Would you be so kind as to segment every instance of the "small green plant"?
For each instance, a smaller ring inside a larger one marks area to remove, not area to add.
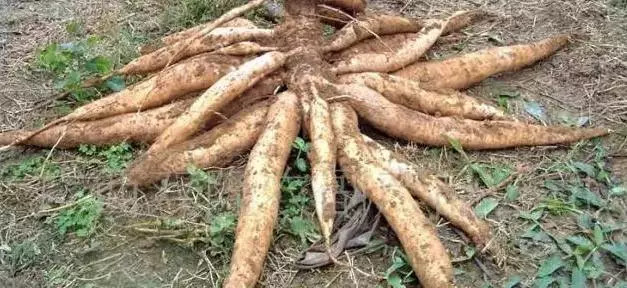
[[[12,276],[35,263],[37,259],[41,253],[41,251],[37,244],[31,240],[25,240],[25,241],[11,245],[4,245],[0,246],[0,262],[8,265],[9,271]]]
[[[302,137],[297,137],[293,143],[292,146],[296,153],[295,159],[293,163],[295,168],[299,170],[300,172],[304,173],[308,172],[309,166],[306,157],[309,150],[309,145]]]
[[[49,44],[39,51],[36,62],[36,67],[51,74],[55,79],[54,87],[62,92],[69,92],[72,97],[79,103],[84,103],[94,99],[99,94],[110,91],[121,91],[125,86],[123,78],[116,76],[110,78],[103,84],[97,87],[87,88],[83,88],[82,85],[84,80],[109,74],[113,69],[113,63],[110,58],[95,52],[96,46],[102,39],[96,36],[90,36],[85,39],[77,39],[73,41],[61,44],[55,43]],[[71,35],[78,36],[80,29],[80,25],[75,22],[71,22],[65,27]]]
[[[407,284],[417,283],[412,267],[408,263],[406,255],[399,250],[395,247],[392,253],[392,262],[390,266],[386,271],[384,275],[385,280],[389,287],[396,288],[405,288]]]
[[[46,158],[42,156],[32,156],[34,157],[29,157],[16,164],[9,165],[0,170],[0,176],[1,176],[12,181],[17,180],[21,180],[27,177],[37,177],[40,175],[46,179],[52,179],[57,177],[60,173],[61,169],[57,164],[44,161]]]
[[[309,144],[304,139],[297,137],[293,143],[292,148],[292,169],[282,177],[281,190],[282,193],[281,204],[280,226],[290,234],[298,238],[303,245],[310,241],[314,241],[320,237],[316,226],[309,218],[304,216],[311,204],[311,199],[304,191],[309,182],[308,173],[309,167],[305,158],[309,148]]]
[[[78,151],[85,156],[96,157],[105,162],[105,170],[109,173],[118,173],[124,170],[133,158],[133,147],[129,144],[123,141],[122,143],[105,147],[98,147],[94,145],[86,145],[84,144],[79,146]]]
[[[208,189],[211,189],[214,185],[219,184],[215,176],[201,169],[194,166],[190,166],[186,169],[190,177],[190,186],[198,192],[202,192]]]
[[[76,235],[80,237],[87,237],[93,233],[100,218],[102,213],[104,203],[91,195],[84,195],[86,191],[82,190],[76,194],[74,203],[68,204],[67,208],[62,210],[56,217],[54,217],[58,233],[62,236],[69,232],[75,232]]]
[[[211,246],[210,252],[211,256],[222,255],[228,255],[233,246],[235,234],[236,221],[236,217],[232,212],[227,211],[219,214],[214,217],[211,221],[209,229],[209,237],[212,248]]]

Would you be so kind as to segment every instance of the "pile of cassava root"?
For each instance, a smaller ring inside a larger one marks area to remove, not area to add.
[[[174,174],[183,174],[190,165],[205,168],[225,166],[236,157],[250,150],[245,172],[243,193],[230,272],[224,287],[253,287],[261,274],[279,209],[280,182],[293,140],[301,131],[310,141],[311,183],[320,229],[328,246],[332,235],[335,213],[336,163],[348,180],[375,204],[397,235],[423,287],[454,287],[451,258],[436,235],[435,227],[424,215],[415,199],[425,203],[466,233],[476,246],[483,247],[490,239],[489,225],[475,216],[469,206],[458,199],[450,187],[360,132],[357,121],[362,121],[390,136],[428,146],[447,146],[453,138],[468,150],[512,148],[520,146],[568,144],[583,139],[607,135],[608,129],[559,127],[527,124],[460,91],[494,74],[520,69],[550,56],[569,42],[569,36],[559,35],[528,44],[492,48],[437,61],[427,61],[420,58],[437,41],[483,18],[486,14],[479,11],[461,11],[440,19],[413,19],[397,16],[366,13],[364,0],[285,0],[283,21],[273,29],[261,29],[239,16],[263,4],[264,0],[253,0],[208,23],[164,37],[157,45],[140,50],[146,53],[115,72],[119,75],[151,74],[144,81],[83,106],[36,131],[11,131],[0,134],[0,142],[7,147],[17,145],[70,148],[83,144],[101,145],[126,141],[152,144],[130,167],[126,176],[132,185],[146,186]],[[323,37],[323,23],[339,28],[329,40]]]

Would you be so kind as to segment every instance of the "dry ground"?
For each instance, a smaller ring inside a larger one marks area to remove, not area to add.
[[[488,253],[455,263],[459,287],[499,287],[513,276],[520,275],[523,285],[533,285],[538,268],[545,259],[559,250],[554,240],[521,238],[531,223],[517,216],[564,196],[548,190],[543,183],[548,180],[567,182],[578,179],[593,193],[608,203],[601,209],[583,206],[554,207],[539,222],[544,230],[560,240],[584,231],[576,224],[581,215],[588,215],[600,223],[620,226],[605,237],[617,243],[625,243],[626,206],[624,197],[609,195],[607,186],[589,177],[562,168],[575,161],[593,163],[599,147],[605,147],[608,155],[605,170],[611,172],[614,183],[627,183],[627,130],[627,3],[619,0],[563,0],[511,1],[502,0],[428,1],[373,1],[369,9],[419,17],[445,15],[460,9],[481,8],[493,13],[496,17],[466,30],[455,43],[440,45],[429,53],[428,58],[437,58],[490,46],[529,41],[557,33],[575,33],[578,37],[574,43],[548,60],[522,71],[493,78],[471,89],[470,93],[496,103],[499,95],[519,95],[509,101],[511,113],[531,120],[524,110],[524,101],[535,101],[546,108],[547,122],[558,123],[565,112],[574,117],[587,116],[591,125],[611,127],[618,132],[600,143],[582,143],[572,148],[546,147],[469,154],[474,163],[525,168],[511,179],[521,194],[515,201],[503,201],[504,190],[492,196],[502,202],[488,217],[495,236]],[[38,172],[19,180],[0,178],[0,287],[206,287],[218,282],[228,262],[228,253],[206,254],[207,250],[217,253],[210,245],[185,246],[149,238],[125,228],[138,222],[170,218],[192,223],[209,223],[217,210],[235,213],[245,158],[228,168],[211,174],[218,181],[200,189],[186,177],[172,179],[150,190],[140,191],[122,187],[123,178],[116,172],[107,172],[105,160],[72,151],[54,151],[34,149],[17,149],[0,155],[0,171],[36,155],[44,157],[45,165],[59,168],[50,178],[40,166]],[[133,1],[73,1],[65,0],[31,1],[0,0],[0,131],[39,125],[58,113],[50,76],[37,71],[33,65],[39,48],[48,43],[70,41],[65,27],[72,22],[80,23],[84,35],[100,35],[105,41],[98,47],[120,64],[134,55],[136,44],[170,29],[164,26],[167,2],[153,0]],[[387,283],[362,275],[353,268],[336,266],[301,272],[292,265],[306,247],[281,228],[277,233],[277,242],[268,258],[262,285],[269,287],[375,287]],[[368,131],[420,165],[433,169],[456,188],[463,200],[472,201],[486,191],[458,154],[451,150],[430,148],[392,141],[364,126]],[[103,215],[90,237],[60,236],[54,222],[60,211],[36,213],[73,202],[74,195],[82,188],[104,202]],[[349,254],[340,260],[369,273],[381,275],[390,267],[396,241],[385,224],[380,224],[372,243],[386,242],[360,255]],[[606,253],[602,253],[603,272],[588,287],[612,287],[627,277],[625,267]],[[455,258],[464,257],[464,241],[443,219],[430,212],[430,217],[438,226],[441,237]],[[304,217],[311,220],[311,207],[306,207]],[[350,197],[351,189],[347,187],[342,196]],[[571,277],[559,270],[556,275]]]

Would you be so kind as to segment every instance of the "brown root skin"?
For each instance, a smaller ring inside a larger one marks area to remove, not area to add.
[[[202,30],[213,24],[210,22],[195,26],[187,29],[164,37],[160,41],[166,45],[170,45],[183,40],[188,39],[199,35]],[[258,27],[251,21],[247,19],[243,18],[237,17],[219,26],[220,27],[228,27],[249,28],[253,29]]]
[[[277,95],[277,100],[269,109],[265,128],[251,152],[245,171],[242,200],[239,215],[233,254],[231,259],[230,274],[223,284],[224,288],[254,287],[262,271],[264,261],[271,244],[273,230],[277,219],[280,199],[280,182],[291,148],[292,143],[299,131],[301,114],[298,97],[289,91]]]
[[[153,77],[123,90],[84,105],[76,109],[71,113],[62,118],[66,121],[73,120],[80,120],[97,119],[114,115],[157,107],[189,93],[206,89],[237,66],[243,62],[240,58],[205,54],[180,63],[160,72]]]
[[[339,9],[325,5],[318,5],[316,8],[316,16],[319,17],[320,21],[325,24],[335,27],[337,29],[341,29],[347,24],[353,21],[352,17]]]
[[[398,16],[382,15],[375,15],[362,18],[359,22],[354,22],[337,31],[333,39],[321,48],[323,53],[330,52],[335,52],[345,49],[362,40],[377,36],[392,34],[410,32],[418,32],[422,27],[421,21],[406,18]]]
[[[217,111],[219,111],[253,85],[263,78],[281,67],[285,62],[287,55],[279,52],[270,52],[245,63],[236,70],[229,73],[220,79],[215,83],[195,101],[189,109],[184,113],[156,139],[155,143],[150,148],[147,153],[155,153],[163,150],[175,144],[183,142],[195,133],[199,131],[204,123]]]
[[[580,129],[557,126],[545,126],[506,121],[479,121],[446,117],[435,117],[392,103],[376,91],[364,86],[356,85],[342,85],[338,87],[343,93],[351,95],[349,99],[350,105],[357,111],[360,116],[377,129],[391,136],[421,144],[432,146],[450,146],[450,139],[457,139],[464,149],[473,150],[498,149],[526,146],[533,146],[567,144],[586,139],[607,135],[610,131],[606,129],[594,128],[584,128]]]
[[[168,46],[159,49],[153,52],[139,57],[127,64],[116,72],[124,75],[143,74],[157,71],[165,67],[169,64],[173,64],[183,59],[206,52],[210,52],[225,46],[244,41],[251,41],[270,38],[274,35],[273,30],[265,29],[233,28],[217,28],[207,35],[199,38],[195,37],[194,42],[184,41],[180,41]]]
[[[436,41],[441,34],[447,21],[434,20],[429,23],[425,23],[425,25],[415,38],[405,42],[399,49],[386,53],[368,53],[355,55],[349,59],[339,62],[334,65],[333,72],[337,74],[364,72],[389,72],[398,70],[418,60]]]
[[[490,228],[486,222],[477,218],[470,206],[457,198],[453,189],[438,179],[435,175],[421,172],[421,169],[401,156],[391,151],[362,133],[362,137],[369,148],[372,155],[376,159],[377,163],[398,179],[411,193],[415,197],[425,202],[439,214],[448,219],[451,223],[465,232],[472,240],[475,245],[480,249],[486,245],[490,239]]]
[[[347,106],[339,103],[333,103],[331,106],[334,130],[338,141],[338,162],[350,182],[361,191],[376,205],[398,237],[403,247],[408,259],[422,286],[428,288],[454,287],[451,261],[444,247],[438,238],[434,227],[424,215],[406,188],[397,179],[376,163],[359,133],[356,114]]]
[[[275,47],[263,46],[257,43],[253,42],[245,41],[246,42],[241,42],[219,49],[214,52],[216,54],[238,56],[245,56],[249,55],[258,54],[264,52],[276,51],[279,48]]]
[[[222,167],[228,164],[234,159],[248,150],[254,145],[265,124],[267,110],[270,102],[264,101],[243,110],[216,127],[188,141],[166,150],[157,155],[145,155],[135,161],[127,173],[130,185],[145,186],[175,174],[185,174],[190,165],[203,169],[217,167]]]
[[[323,0],[322,3],[330,6],[339,8],[349,13],[353,14],[357,13],[362,12],[364,11],[368,3],[364,0]]]
[[[57,144],[56,148],[74,148],[84,144],[102,145],[118,143],[125,141],[137,143],[150,143],[169,125],[192,104],[193,98],[139,113],[127,113],[93,121],[71,122],[54,126],[21,143],[26,145],[50,148]],[[4,145],[29,135],[32,131],[19,130],[0,133],[0,145]]]
[[[490,119],[512,119],[501,110],[493,106],[479,102],[478,100],[463,93],[454,90],[434,92],[422,89],[420,83],[403,78],[380,73],[358,73],[342,75],[339,79],[342,83],[349,84],[357,84],[366,86],[380,93],[390,101],[397,104],[428,114],[438,116],[458,116],[463,118],[479,120]]]
[[[491,48],[447,59],[434,61],[418,62],[396,72],[393,75],[417,81],[426,89],[438,89],[442,88],[465,89],[493,75],[503,72],[517,70],[530,65],[551,55],[566,45],[570,37],[564,34],[528,44]]]
[[[146,45],[140,47],[139,50],[140,54],[143,55],[148,54],[157,50],[167,45],[170,45],[180,41],[186,39],[196,36],[203,28],[210,23],[203,23],[203,24],[189,28],[187,29],[164,37]],[[247,19],[238,17],[220,26],[221,27],[228,27],[251,28],[257,28],[253,22]]]
[[[308,134],[311,141],[311,147],[308,154],[309,160],[311,167],[311,185],[315,204],[316,212],[320,225],[322,234],[325,240],[325,244],[329,247],[333,224],[336,212],[335,208],[336,182],[335,172],[336,168],[336,148],[331,118],[328,105],[320,96],[317,89],[312,84],[310,101],[306,111],[309,115],[306,118]]]

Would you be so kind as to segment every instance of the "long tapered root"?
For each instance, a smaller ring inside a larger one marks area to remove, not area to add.
[[[360,21],[349,24],[336,33],[335,38],[322,48],[323,52],[335,52],[345,49],[362,40],[378,36],[400,33],[411,32],[418,32],[423,26],[421,21],[398,16],[382,15],[376,15],[359,19]]]
[[[478,120],[489,119],[512,119],[500,109],[488,104],[482,103],[476,99],[465,94],[454,90],[429,91],[422,88],[420,83],[396,76],[378,73],[358,73],[354,74],[348,74],[340,76],[340,81],[347,84],[357,84],[366,86],[380,93],[390,101],[392,102],[427,114],[439,116],[457,116],[465,118]]]
[[[413,196],[425,202],[438,213],[446,218],[453,224],[465,232],[472,240],[477,247],[484,247],[490,238],[490,231],[487,223],[477,218],[471,208],[457,197],[452,189],[440,180],[434,175],[422,172],[417,166],[368,137],[362,134],[362,137],[369,148],[372,155],[380,166],[384,167],[387,171],[400,180],[403,185],[411,192]]]
[[[213,129],[156,155],[146,155],[136,160],[127,173],[130,184],[141,186],[149,185],[161,179],[174,175],[186,173],[188,167],[192,165],[201,169],[220,167],[228,164],[235,158],[251,148],[255,143],[265,124],[269,101],[264,101],[243,110]]]
[[[448,254],[436,235],[434,227],[423,214],[407,189],[392,175],[376,163],[360,135],[357,126],[357,117],[351,109],[343,104],[335,103],[331,105],[334,129],[338,142],[338,161],[350,182],[366,194],[369,198],[379,209],[399,238],[411,265],[423,287],[453,287],[452,266]]]
[[[333,73],[340,74],[362,72],[389,72],[398,70],[418,60],[436,41],[441,34],[447,21],[431,21],[431,23],[425,24],[418,36],[410,40],[397,50],[386,53],[369,53],[356,55],[347,60],[337,63],[333,69]]]
[[[240,209],[233,254],[231,259],[230,274],[223,284],[224,288],[239,287],[253,287],[262,271],[264,261],[271,244],[273,230],[278,214],[280,195],[280,180],[289,155],[292,143],[298,133],[300,125],[300,110],[297,96],[289,91],[278,95],[277,100],[269,109],[265,128],[251,152],[245,171],[242,200]]]
[[[313,84],[311,87],[312,92],[307,111],[308,115],[307,120],[308,124],[306,125],[311,142],[311,148],[308,154],[309,160],[311,164],[311,184],[314,197],[316,212],[320,225],[322,234],[325,240],[326,246],[330,245],[330,239],[336,212],[335,209],[336,181],[335,177],[336,159],[336,149],[335,142],[328,104],[320,97],[316,88]]]
[[[21,143],[27,145],[43,147],[72,148],[85,144],[101,145],[118,143],[124,141],[136,143],[150,143],[183,112],[192,104],[193,99],[189,99],[139,113],[128,113],[92,121],[80,121],[57,125],[45,130]],[[0,133],[0,145],[6,145],[20,139],[25,139],[34,132],[18,130]]]
[[[508,71],[514,71],[530,65],[551,55],[566,45],[570,37],[566,35],[560,35],[529,44],[492,48],[466,54],[448,59],[415,63],[392,74],[422,83],[424,88],[435,89],[442,88],[463,89],[471,86],[493,75]]]
[[[173,64],[183,59],[203,53],[212,51],[238,42],[251,41],[270,38],[274,35],[273,30],[255,28],[257,29],[231,27],[233,28],[217,28],[207,35],[199,38],[190,43],[187,41],[180,41],[168,46],[159,49],[151,53],[141,56],[137,58],[118,70],[117,73],[127,75],[140,74],[144,74],[157,71],[165,67],[169,64]]]
[[[192,38],[197,36],[205,29],[214,24],[215,23],[210,22],[195,26],[187,29],[170,35],[164,36],[160,41],[166,45],[170,45],[183,40]],[[231,20],[219,26],[220,27],[227,27],[248,28],[252,29],[257,28],[255,24],[251,21],[247,19],[238,17]]]
[[[486,149],[498,149],[522,146],[532,146],[566,144],[581,140],[607,135],[610,131],[606,129],[580,129],[557,126],[546,126],[526,124],[521,122],[499,121],[479,121],[446,117],[435,117],[392,103],[377,92],[364,86],[356,85],[343,85],[338,88],[345,93],[351,95],[349,102],[362,118],[378,129],[391,136],[421,144],[433,146],[450,146],[451,139],[458,140],[465,149],[477,150]]]
[[[199,130],[211,115],[218,111],[260,80],[282,66],[287,58],[286,54],[278,52],[269,52],[244,64],[234,71],[224,76],[213,85],[196,100],[188,110],[184,113],[158,137],[147,153],[155,153],[176,144],[184,141]]]

